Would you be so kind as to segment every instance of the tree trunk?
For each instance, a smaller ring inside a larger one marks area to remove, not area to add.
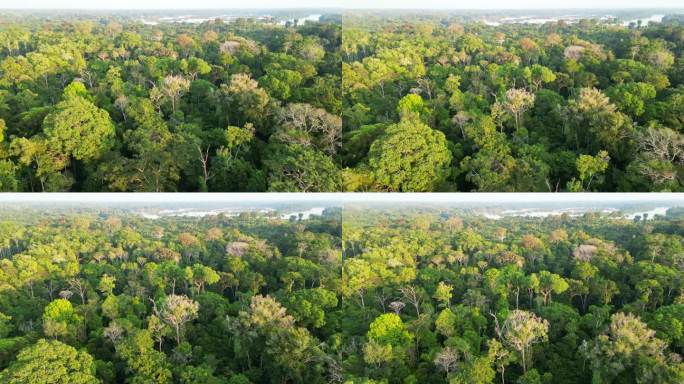
[[[526,372],[526,368],[525,353],[525,349],[523,346],[522,350],[521,355],[522,353],[522,360],[523,370],[525,374]]]

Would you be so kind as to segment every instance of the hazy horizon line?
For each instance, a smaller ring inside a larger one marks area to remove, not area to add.
[[[539,11],[552,10],[556,11],[571,10],[622,10],[626,9],[633,10],[677,10],[684,11],[684,6],[657,6],[653,7],[633,6],[628,5],[619,7],[543,7],[505,8],[498,7],[484,8],[442,8],[438,7],[418,8],[406,8],[400,7],[396,8],[358,7],[330,6],[305,6],[283,7],[207,7],[183,8],[170,7],[148,8],[82,8],[84,7],[72,8],[56,7],[12,8],[4,8],[0,7],[0,11],[115,11],[158,11],[162,10],[183,11],[193,11],[200,10],[204,11],[217,10],[239,10],[244,11],[255,10],[301,10],[322,9],[356,11],[414,11],[418,12],[441,11],[527,11]]]

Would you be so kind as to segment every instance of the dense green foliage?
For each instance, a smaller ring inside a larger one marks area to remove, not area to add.
[[[4,212],[0,224],[0,382],[13,384],[170,383],[186,384],[327,383],[339,373],[341,304],[339,290],[341,271],[340,209],[330,208],[321,215],[301,220],[295,217],[285,220],[263,214],[247,213],[234,217],[144,219],[130,212],[95,210],[67,213],[25,210]]]
[[[626,27],[616,23],[587,19],[572,23],[486,25],[471,19],[445,15],[365,17],[352,13],[342,19],[325,15],[321,22],[281,25],[268,19],[243,18],[229,22],[211,21],[200,24],[164,23],[149,26],[131,17],[74,18],[65,20],[8,17],[0,26],[0,191],[596,191],[682,191],[684,108],[684,28],[676,18],[661,24]]]
[[[350,14],[344,18],[342,36],[343,142],[341,156],[345,168],[346,190],[379,191],[682,191],[684,132],[684,27],[677,23],[625,27],[616,23],[585,19],[577,23],[551,22],[543,25],[506,23],[496,26],[444,14],[376,16]],[[379,159],[405,159],[396,178]],[[427,174],[422,167],[429,163],[436,172]],[[401,141],[403,146],[387,146],[387,142]],[[443,138],[422,143],[422,139],[437,136]],[[397,127],[414,127],[397,133]]]
[[[319,191],[338,190],[341,184],[340,167],[336,158],[341,133],[340,56],[340,22],[332,18],[297,26],[247,18],[228,23],[217,20],[198,25],[169,23],[148,26],[132,18],[76,18],[53,20],[0,16],[0,191]]]
[[[14,384],[57,383],[258,384],[317,383],[443,383],[680,384],[684,378],[684,221],[676,212],[646,221],[622,219],[617,215],[588,213],[581,217],[558,216],[546,218],[507,217],[497,220],[451,208],[385,208],[354,206],[328,209],[319,217],[282,219],[267,213],[244,213],[239,216],[171,217],[145,219],[130,210],[111,209],[58,211],[5,209],[0,216],[0,381]]]
[[[569,384],[680,383],[684,381],[684,364],[680,361],[684,348],[684,221],[680,218],[658,218],[650,221],[621,219],[617,216],[588,213],[581,217],[557,216],[544,219],[515,217],[494,220],[448,208],[345,208],[343,215],[343,344],[348,346],[342,362],[348,383],[528,383]]]

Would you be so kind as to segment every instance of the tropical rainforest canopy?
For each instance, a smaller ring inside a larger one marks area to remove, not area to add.
[[[477,19],[442,15],[398,15],[391,17],[356,14],[345,16],[342,41],[343,141],[341,157],[346,170],[346,189],[366,191],[681,191],[684,156],[684,28],[679,20],[643,26],[583,19],[576,23],[550,22],[542,25],[509,23],[486,25]]]
[[[625,219],[619,214],[588,213],[582,216],[510,217],[491,219],[452,207],[394,208],[351,206],[325,209],[320,216],[282,218],[266,213],[188,217],[143,218],[139,213],[120,209],[4,209],[0,217],[0,382],[12,384],[54,383],[259,384],[305,383],[386,384],[437,383],[463,384],[640,383],[679,384],[684,380],[684,216],[681,210],[671,209],[666,217]]]
[[[684,30],[679,19],[643,26],[591,19],[568,23],[486,25],[476,19],[442,15],[371,16],[352,13],[343,16],[323,16],[319,22],[280,24],[266,18],[243,18],[225,22],[219,19],[198,24],[162,22],[152,26],[132,17],[88,17],[60,19],[5,16],[0,27],[0,189],[8,191],[680,191],[684,158]]]
[[[337,358],[342,342],[340,334],[341,226],[339,209],[329,208],[320,216],[284,219],[261,213],[195,218],[170,217],[147,220],[129,211],[96,209],[69,213],[26,210],[19,220],[7,219],[18,214],[4,212],[0,230],[0,382],[16,384],[154,383],[215,384],[282,383],[327,383],[329,377],[342,374]]]
[[[300,25],[248,18],[224,22],[219,19],[198,25],[183,23],[146,24],[130,17],[89,17],[60,19],[0,16],[0,191],[301,191],[338,190],[341,181],[336,158],[341,133],[340,58],[340,20],[324,16],[320,22]]]
[[[684,323],[684,223],[680,212],[649,221],[623,219],[615,215],[587,213],[583,216],[509,217],[491,219],[444,207],[391,209],[364,206],[344,208],[343,231],[344,259],[341,290],[345,321],[341,322],[344,352],[341,358],[348,383],[552,384],[608,383],[682,383],[684,379],[682,327]]]

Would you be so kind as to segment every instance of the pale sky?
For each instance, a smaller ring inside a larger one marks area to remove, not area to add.
[[[243,8],[266,8],[274,9],[307,7],[312,8],[338,7],[351,9],[356,8],[452,9],[513,9],[552,8],[556,9],[579,8],[615,8],[619,9],[630,8],[684,8],[681,0],[561,0],[557,1],[545,0],[482,0],[478,1],[452,0],[298,0],[255,0],[251,1],[239,0],[0,0],[0,9],[24,9],[28,8],[73,9],[188,9],[211,8],[218,9]]]

